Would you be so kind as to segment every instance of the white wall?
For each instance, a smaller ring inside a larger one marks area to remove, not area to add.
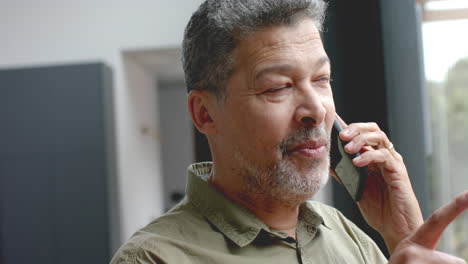
[[[121,237],[117,238],[117,244],[124,241],[137,229],[162,212],[163,208],[160,186],[159,142],[157,134],[157,125],[155,77],[130,60],[123,60],[122,51],[127,50],[180,46],[184,28],[191,14],[202,0],[138,0],[134,1],[114,0],[41,0],[0,0],[0,68],[16,67],[50,64],[62,64],[93,61],[103,61],[113,69],[116,113],[117,168],[121,206],[120,210],[121,222]]]

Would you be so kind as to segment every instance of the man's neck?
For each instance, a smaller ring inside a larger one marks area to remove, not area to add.
[[[296,229],[299,213],[299,206],[309,197],[295,197],[290,199],[286,202],[281,200],[276,197],[268,197],[258,194],[251,194],[246,192],[245,188],[242,188],[241,185],[230,182],[224,179],[220,179],[218,175],[211,174],[208,181],[211,184],[225,195],[230,200],[248,209],[259,219],[266,224],[269,228],[286,233],[292,238],[296,238]]]
[[[280,202],[275,202],[267,201],[259,197],[248,200],[244,199],[245,195],[238,195],[238,200],[235,201],[247,208],[269,227],[274,230],[280,231],[285,233],[292,238],[296,238],[296,229],[298,220],[299,212],[299,204],[295,205],[285,205]]]

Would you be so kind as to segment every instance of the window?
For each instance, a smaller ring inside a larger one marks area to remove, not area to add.
[[[435,195],[431,197],[431,206],[433,210],[448,202],[451,198],[467,189],[468,185],[468,32],[468,0],[420,0],[423,24],[422,25],[423,45],[430,113],[433,150],[429,163],[431,175],[431,192]],[[444,251],[451,253],[468,260],[468,214],[465,213],[450,226],[445,232],[441,242],[440,248]]]

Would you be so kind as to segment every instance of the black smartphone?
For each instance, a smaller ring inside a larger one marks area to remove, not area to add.
[[[334,120],[334,126],[333,126],[336,133],[332,133],[332,137],[336,136],[336,140],[331,146],[339,151],[331,151],[340,156],[336,161],[337,162],[332,162],[331,166],[335,173],[337,180],[342,184],[353,199],[353,200],[358,201],[362,198],[368,173],[367,167],[358,167],[352,163],[352,159],[360,155],[359,153],[354,154],[350,154],[344,151],[344,146],[348,143],[340,139],[339,134],[343,129],[341,125],[338,120]]]

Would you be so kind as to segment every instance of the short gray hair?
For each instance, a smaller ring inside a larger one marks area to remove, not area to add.
[[[225,84],[233,70],[235,62],[232,52],[240,41],[248,35],[270,26],[279,25],[292,25],[305,17],[312,19],[321,31],[327,4],[322,0],[206,0],[192,16],[185,30],[183,45],[182,61],[185,74],[185,79],[188,92],[192,90],[205,90],[215,94],[218,99],[225,96]]]

